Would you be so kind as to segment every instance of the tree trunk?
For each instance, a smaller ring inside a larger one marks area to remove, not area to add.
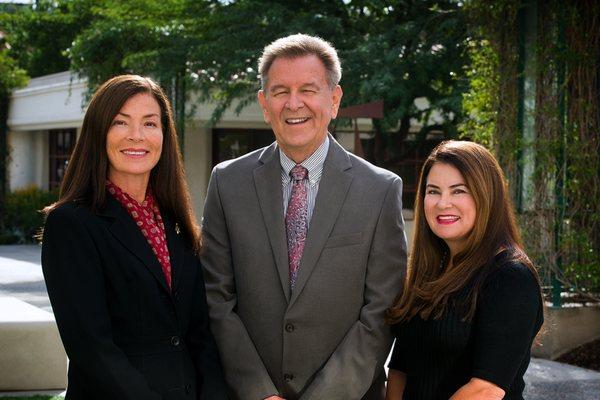
[[[7,93],[0,92],[0,216],[5,215],[5,201],[8,183],[7,182],[7,171],[8,147],[7,143],[8,127],[7,125],[9,97]],[[0,232],[4,230],[4,218],[0,217],[0,228]]]

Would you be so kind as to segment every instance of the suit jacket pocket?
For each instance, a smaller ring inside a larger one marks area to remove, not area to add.
[[[362,231],[357,233],[345,234],[341,235],[331,236],[327,241],[324,247],[325,248],[340,247],[354,245],[362,243]]]

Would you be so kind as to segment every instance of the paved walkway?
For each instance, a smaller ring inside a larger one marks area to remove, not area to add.
[[[593,371],[551,361],[533,358],[525,377],[526,382],[525,399],[532,400],[549,400],[553,399],[570,400],[600,400],[600,372]],[[48,311],[52,312],[43,278],[40,262],[41,248],[37,245],[6,245],[0,247],[0,296],[12,296]],[[1,398],[9,393],[0,393]],[[20,393],[31,395],[37,393]]]
[[[525,375],[526,388],[524,394],[524,398],[528,400],[551,400],[555,399],[568,400],[600,400],[600,372],[585,369],[552,361],[532,358],[531,363]]]
[[[45,285],[41,268],[41,247],[38,245],[0,245],[0,296],[12,296],[50,312],[52,312]]]

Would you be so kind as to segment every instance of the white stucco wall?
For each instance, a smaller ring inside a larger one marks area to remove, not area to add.
[[[20,132],[9,132],[8,139],[9,153],[8,174],[9,190],[14,190],[31,185],[35,185],[40,188],[48,189],[48,133],[36,131],[22,131]]]
[[[235,109],[239,103],[238,101],[234,101],[229,109],[224,112],[220,122],[214,127],[219,128],[241,128],[264,129],[269,127],[264,121],[262,116],[262,112],[257,102],[252,103],[245,107],[239,115],[235,113]],[[209,121],[216,106],[212,103],[202,103],[194,107],[194,112],[191,118],[201,126],[205,127],[206,122]]]
[[[211,171],[212,149],[212,135],[210,130],[203,127],[197,123],[191,123],[186,126],[186,130],[184,146],[184,162],[187,180],[195,213],[199,221],[202,215],[203,207]]]
[[[33,184],[43,188],[48,188],[48,129],[77,128],[79,133],[85,110],[82,106],[85,102],[86,82],[69,72],[65,72],[32,79],[27,87],[16,90],[12,93],[8,122],[10,133],[8,139],[10,155],[9,162],[9,183],[11,190]],[[185,166],[193,202],[196,213],[200,218],[210,174],[212,162],[212,137],[211,130],[206,124],[215,108],[215,104],[203,103],[195,106],[193,115],[186,130],[184,149]],[[235,105],[225,113],[215,128],[237,128],[260,129],[268,128],[262,117],[260,107],[256,103],[246,107],[239,116],[234,111]]]
[[[79,128],[82,124],[84,113],[82,106],[85,96],[86,85],[84,80],[78,78],[69,72],[64,72],[31,79],[27,87],[13,91],[9,108],[8,124],[9,130],[8,140],[9,154],[8,173],[10,190],[14,190],[24,186],[35,185],[41,188],[47,189],[49,176],[48,145],[48,130],[64,128]]]
[[[69,72],[65,72],[32,79],[27,87],[13,91],[9,111],[8,124],[11,131],[28,131],[80,127],[83,120],[84,111],[81,105],[84,103],[86,86],[85,81],[74,76]]]

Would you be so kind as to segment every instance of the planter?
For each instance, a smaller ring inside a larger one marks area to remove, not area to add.
[[[555,359],[561,355],[577,347],[600,337],[600,307],[596,306],[589,306],[587,307],[569,307],[559,308],[549,307],[545,309],[545,322],[541,332],[536,340],[532,349],[532,356],[547,359]]]

